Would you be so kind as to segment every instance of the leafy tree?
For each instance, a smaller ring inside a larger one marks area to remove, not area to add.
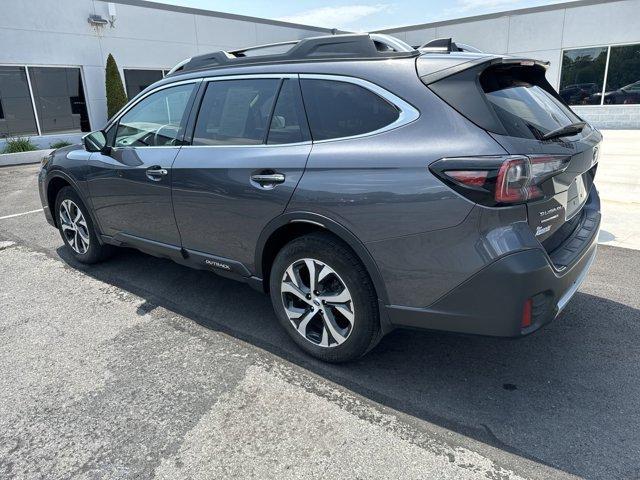
[[[110,53],[109,53],[106,64],[106,93],[108,116],[109,119],[120,110],[128,101],[115,59]]]

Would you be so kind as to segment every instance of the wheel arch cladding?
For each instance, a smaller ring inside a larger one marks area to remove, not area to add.
[[[70,182],[61,176],[53,176],[48,182],[46,190],[47,200],[47,205],[55,223],[56,227],[59,227],[57,217],[55,213],[55,202],[58,194],[62,188],[68,186],[73,188]]]
[[[273,261],[282,247],[295,238],[308,234],[318,232],[325,232],[330,234],[346,245],[349,249],[353,251],[364,266],[372,281],[378,298],[384,303],[388,304],[388,296],[378,268],[373,258],[366,248],[353,233],[341,225],[323,216],[307,213],[284,214],[268,224],[263,231],[259,239],[256,250],[255,264],[257,271],[257,275],[263,279],[263,285],[266,292],[268,288],[268,279]]]

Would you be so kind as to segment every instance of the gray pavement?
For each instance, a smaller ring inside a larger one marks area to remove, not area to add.
[[[325,365],[302,355],[279,327],[266,297],[241,284],[129,250],[122,250],[109,262],[89,268],[77,264],[63,251],[58,233],[47,225],[41,212],[5,217],[39,208],[35,184],[36,166],[0,167],[0,404],[0,478],[563,478],[575,475],[590,478],[640,478],[640,294],[640,251],[603,246],[587,280],[560,318],[543,330],[525,339],[509,340],[406,331],[392,332],[369,356],[348,365]]]

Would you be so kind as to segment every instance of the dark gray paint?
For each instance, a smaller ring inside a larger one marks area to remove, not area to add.
[[[104,234],[112,236],[120,232],[169,244],[180,245],[180,239],[173,212],[171,198],[172,165],[180,147],[141,147],[135,148],[114,148],[109,156],[99,153],[93,153],[89,160],[86,178],[95,213],[99,220]],[[167,169],[168,175],[151,180],[147,175],[147,170],[156,167]]]
[[[253,263],[257,242],[261,232],[272,219],[283,213],[292,194],[301,177],[311,148],[311,143],[301,145],[263,146],[247,146],[183,147],[177,157],[173,167],[173,201],[176,218],[185,248],[213,254],[242,262],[255,272]],[[275,172],[285,174],[285,182],[272,188],[265,188],[249,179],[253,173]]]

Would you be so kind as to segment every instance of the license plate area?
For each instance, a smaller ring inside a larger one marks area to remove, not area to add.
[[[577,176],[567,191],[567,202],[565,212],[565,220],[569,220],[576,215],[587,200],[588,196],[588,192],[585,183],[584,174]]]

